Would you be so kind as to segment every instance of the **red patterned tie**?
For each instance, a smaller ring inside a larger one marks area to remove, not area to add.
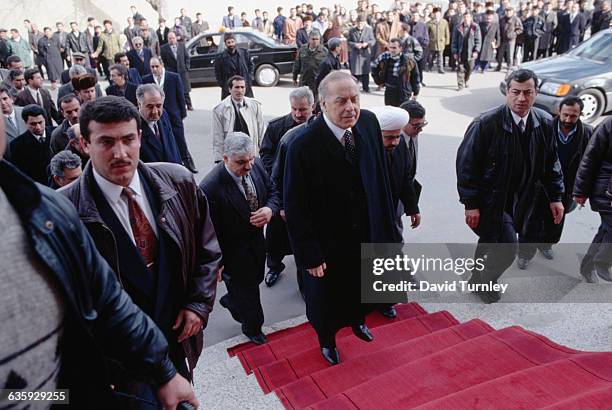
[[[129,213],[129,217],[136,245],[144,261],[148,268],[151,268],[156,258],[157,245],[154,231],[143,211],[135,199],[135,193],[131,188],[127,187],[123,189],[123,194],[127,198]]]

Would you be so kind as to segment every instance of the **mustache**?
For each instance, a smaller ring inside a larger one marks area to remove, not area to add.
[[[131,165],[131,162],[122,160],[121,160],[110,161],[112,162],[110,164],[111,168],[124,166],[129,165]]]

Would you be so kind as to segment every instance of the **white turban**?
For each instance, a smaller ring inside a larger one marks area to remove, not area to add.
[[[410,119],[408,112],[400,108],[392,106],[382,106],[369,109],[376,115],[382,131],[400,130],[406,126]]]

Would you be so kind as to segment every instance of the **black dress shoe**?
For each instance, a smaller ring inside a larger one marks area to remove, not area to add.
[[[321,347],[321,353],[324,359],[332,365],[336,365],[339,364],[340,360],[339,354],[338,350],[334,347]]]
[[[388,318],[392,319],[396,318],[397,314],[397,313],[394,307],[392,306],[387,306],[387,307],[379,309],[379,312],[384,316]]]
[[[247,336],[249,340],[255,344],[260,345],[267,343],[267,339],[265,335],[261,332],[255,335],[249,335],[245,334],[245,336]]]
[[[276,283],[282,272],[278,272],[270,270],[266,275],[265,278],[265,282],[268,287],[272,286]]]
[[[362,340],[367,342],[371,342],[375,339],[374,338],[366,324],[362,324],[364,325],[356,325],[352,326],[352,330],[355,335]]]
[[[540,249],[540,251],[545,258],[549,260],[553,260],[554,258],[554,254],[552,250],[553,249]]]
[[[222,307],[226,308],[230,313],[233,319],[238,322],[242,322],[241,321],[238,315],[231,307],[228,299],[228,295],[226,294],[219,299],[219,301]]]
[[[598,276],[602,279],[609,282],[612,282],[612,275],[610,275],[610,270],[608,265],[606,264],[599,264],[595,263],[595,268],[597,275]]]
[[[526,270],[529,264],[530,260],[526,258],[520,257],[519,257],[517,261],[517,267],[521,270]]]

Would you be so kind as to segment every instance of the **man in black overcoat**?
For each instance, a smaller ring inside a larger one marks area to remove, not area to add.
[[[250,57],[248,50],[237,47],[235,37],[230,34],[225,34],[224,39],[225,49],[215,61],[214,66],[215,76],[217,83],[222,88],[221,101],[230,95],[228,84],[228,80],[233,76],[238,75],[244,78],[246,83],[246,96],[252,98],[254,97],[252,89],[253,64]]]
[[[335,334],[342,327],[351,326],[355,335],[365,341],[372,341],[373,337],[364,322],[364,316],[369,307],[361,303],[360,278],[361,243],[393,243],[395,238],[394,216],[388,170],[381,139],[381,131],[374,115],[367,111],[360,111],[358,84],[350,74],[340,71],[333,71],[321,83],[319,89],[323,114],[308,124],[288,147],[284,179],[284,206],[287,226],[297,265],[306,268],[309,274],[304,279],[307,317],[317,333],[323,357],[332,364],[338,364],[340,359],[335,343]]]
[[[263,228],[279,210],[278,193],[259,159],[255,159],[255,147],[251,138],[246,133],[234,132],[227,136],[224,142],[223,162],[218,163],[201,182],[200,187],[208,198],[211,210],[211,215],[223,256],[223,270],[222,277],[229,293],[220,298],[220,304],[229,310],[233,318],[242,324],[242,331],[254,344],[264,344],[267,340],[261,329],[264,322],[264,315],[260,300],[259,285],[263,279],[265,266],[266,248]]]
[[[481,114],[469,125],[457,154],[456,165],[458,191],[461,203],[465,206],[465,222],[479,237],[475,258],[484,258],[486,262],[482,270],[473,270],[469,281],[471,285],[482,285],[473,291],[486,303],[496,303],[502,295],[492,287],[514,261],[517,250],[517,235],[525,232],[529,216],[533,212],[536,187],[542,185],[546,193],[554,223],[559,224],[564,214],[562,201],[564,190],[562,173],[552,129],[552,119],[549,114],[533,106],[537,94],[538,78],[531,70],[519,69],[510,74],[506,80],[507,90],[507,103]]]
[[[260,147],[260,156],[267,173],[271,176],[280,140],[288,131],[298,125],[306,122],[312,116],[314,108],[314,97],[312,91],[306,86],[295,89],[291,92],[289,98],[292,112],[269,122]],[[284,220],[281,215],[273,217],[266,231],[266,238],[268,251],[267,258],[267,265],[269,270],[265,278],[266,285],[270,287],[274,285],[286,266],[282,262],[284,256],[292,254]]]
[[[168,71],[174,72],[180,75],[183,85],[186,104],[189,110],[193,110],[193,108],[190,96],[191,87],[188,72],[190,68],[190,57],[188,52],[185,47],[185,42],[178,42],[176,34],[173,32],[168,33],[168,43],[161,47],[160,55],[165,66]]]

